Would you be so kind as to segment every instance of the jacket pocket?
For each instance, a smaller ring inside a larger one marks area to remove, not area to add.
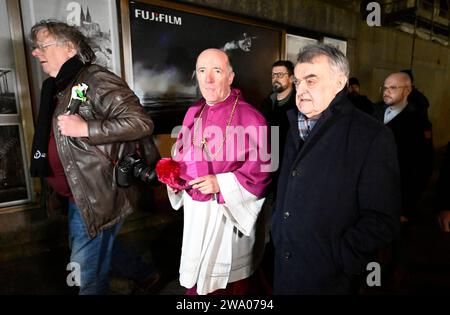
[[[92,150],[93,150],[98,160],[99,166],[105,179],[107,183],[111,183],[112,187],[116,186],[114,174],[115,165],[112,159],[114,159],[104,152],[102,146],[93,146]]]

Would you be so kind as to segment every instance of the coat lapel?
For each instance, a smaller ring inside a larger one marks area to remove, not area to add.
[[[318,143],[320,139],[326,132],[332,126],[336,123],[343,114],[348,112],[352,109],[350,104],[349,106],[345,91],[341,91],[335,98],[329,106],[323,113],[323,116],[319,120],[316,125],[313,129],[300,150],[297,155],[293,164],[295,165]],[[300,139],[298,128],[298,125],[297,128],[290,128],[295,130],[297,134],[297,138]],[[297,117],[295,122],[297,126]]]
[[[289,132],[291,133],[294,140],[295,147],[298,152],[299,149],[301,140],[298,128],[298,111],[297,107],[287,111],[287,115],[290,126]]]

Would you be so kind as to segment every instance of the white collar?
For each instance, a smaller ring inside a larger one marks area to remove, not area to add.
[[[223,102],[230,96],[231,92],[231,90],[230,90],[226,97],[222,100],[212,104],[207,102],[205,103],[209,106],[213,106],[219,103]]]
[[[389,122],[404,110],[408,104],[409,103],[406,103],[402,105],[388,106],[385,112],[384,120],[384,124],[386,124]]]

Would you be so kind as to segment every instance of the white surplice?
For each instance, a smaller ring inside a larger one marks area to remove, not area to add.
[[[187,288],[191,288],[196,284],[198,294],[207,294],[216,290],[225,288],[229,282],[233,282],[250,277],[261,261],[263,254],[266,234],[265,227],[265,215],[260,213],[265,198],[259,198],[248,192],[238,181],[234,174],[230,172],[216,175],[221,193],[225,201],[223,205],[214,200],[201,202],[193,200],[187,193],[183,191],[176,194],[168,190],[169,197],[172,207],[177,210],[184,206],[184,224],[182,248],[180,267],[180,284]]]

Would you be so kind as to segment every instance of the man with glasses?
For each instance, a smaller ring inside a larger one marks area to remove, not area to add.
[[[271,81],[272,79],[272,92],[261,104],[261,111],[265,117],[270,127],[275,126],[279,128],[278,141],[279,155],[277,156],[282,157],[284,150],[287,133],[289,129],[289,122],[287,118],[286,112],[296,107],[295,102],[295,88],[293,82],[294,76],[294,66],[292,62],[288,60],[277,60],[272,66]],[[263,261],[263,268],[265,273],[271,281],[273,277],[273,244],[270,240],[266,246],[265,255]],[[266,200],[264,207],[271,211],[274,206],[274,201],[276,197],[276,189],[280,168],[273,173],[272,180],[272,188]],[[282,163],[282,158],[279,162]]]
[[[279,126],[279,157],[283,154],[285,140],[289,127],[289,123],[287,119],[286,112],[295,107],[295,88],[293,84],[293,73],[294,67],[291,61],[287,60],[277,60],[272,66],[272,72],[271,76],[272,84],[272,93],[261,103],[261,110],[267,121],[269,126]]]
[[[396,142],[401,181],[400,185],[401,189],[401,232],[393,245],[392,261],[389,269],[393,272],[388,276],[394,287],[400,290],[406,286],[409,272],[409,247],[411,227],[417,222],[418,214],[418,202],[426,186],[428,176],[427,153],[426,141],[424,131],[423,119],[420,112],[415,109],[408,101],[408,97],[412,89],[412,83],[408,74],[401,72],[389,74],[380,89],[383,97],[383,103],[379,104],[375,113],[375,117],[386,125],[393,133]]]
[[[349,71],[348,61],[337,48],[322,44],[313,44],[305,47],[300,53],[294,70],[296,90],[296,107],[287,113],[291,128],[288,133],[278,185],[276,206],[272,221],[272,233],[275,249],[274,294],[345,294],[357,292],[359,275],[366,271],[377,250],[392,241],[399,224],[398,210],[400,206],[398,166],[394,140],[391,132],[381,123],[355,108],[346,97],[346,87]]]
[[[427,177],[426,152],[427,154],[425,136],[423,130],[423,120],[419,112],[414,109],[412,105],[408,103],[408,96],[412,89],[411,81],[409,76],[402,72],[390,74],[385,80],[383,85],[380,89],[382,93],[384,103],[378,106],[375,117],[389,127],[393,133],[396,141],[401,178],[402,196],[402,223],[417,215],[417,204],[426,184]]]
[[[114,176],[114,164],[124,156],[136,151],[137,140],[151,136],[153,129],[152,119],[143,110],[138,98],[123,80],[100,66],[93,64],[95,56],[83,34],[74,27],[55,20],[45,20],[34,25],[31,30],[32,54],[40,63],[44,72],[50,76],[42,84],[38,120],[32,146],[31,175],[43,179],[60,195],[69,199],[68,221],[69,229],[69,244],[71,248],[70,265],[75,274],[74,283],[80,287],[79,294],[108,294],[108,277],[114,241],[125,217],[135,209],[137,201],[137,186],[122,188],[118,186]],[[139,141],[142,156],[148,164],[157,153],[151,146],[150,141]]]

